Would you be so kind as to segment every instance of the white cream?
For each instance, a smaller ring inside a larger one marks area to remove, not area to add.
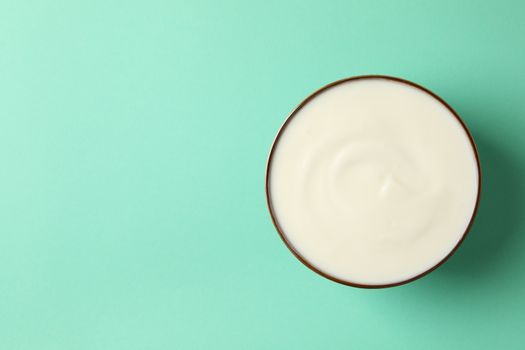
[[[475,208],[478,194],[478,169],[475,153],[466,132],[457,119],[440,101],[422,90],[402,82],[381,78],[367,78],[341,83],[321,92],[303,106],[282,130],[274,146],[269,169],[269,195],[275,218],[287,240],[301,256],[317,269],[340,280],[358,284],[379,285],[401,282],[421,274],[434,266],[447,256],[459,242],[468,226]]]

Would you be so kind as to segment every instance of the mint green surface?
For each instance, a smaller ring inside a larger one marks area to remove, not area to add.
[[[523,349],[525,341],[525,70],[525,3],[521,1],[261,1],[50,1],[0,0],[0,344],[1,350],[272,349]],[[385,290],[362,290],[335,284],[309,271],[288,252],[271,224],[264,197],[264,175],[268,149],[285,116],[308,94],[323,85],[343,77],[369,73],[396,75],[415,81],[435,91],[455,107],[471,129],[479,146],[484,174],[484,191],[479,216],[470,235],[454,257],[434,273],[409,285]]]

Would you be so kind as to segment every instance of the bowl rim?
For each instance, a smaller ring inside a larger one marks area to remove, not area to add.
[[[389,288],[406,284],[422,278],[444,264],[457,250],[464,241],[471,228],[478,211],[481,193],[482,183],[482,178],[480,161],[477,147],[471,133],[464,122],[456,111],[438,95],[430,90],[414,82],[394,76],[370,74],[372,75],[361,75],[353,76],[337,80],[318,89],[309,95],[293,109],[279,129],[275,138],[271,146],[267,161],[265,177],[265,189],[267,206],[274,226],[285,245],[299,261],[311,270],[320,275],[332,281],[348,286],[369,289]],[[475,205],[468,224],[463,234],[457,243],[449,253],[437,263],[428,269],[417,275],[406,279],[391,283],[383,284],[363,284],[341,279],[320,270],[300,253],[287,238],[286,234],[279,223],[272,203],[270,187],[270,174],[272,166],[274,151],[283,133],[298,112],[309,102],[314,98],[329,89],[336,86],[347,82],[361,80],[372,80],[375,79],[383,79],[405,84],[425,92],[446,107],[457,120],[465,132],[471,145],[476,161],[478,180],[477,191]]]

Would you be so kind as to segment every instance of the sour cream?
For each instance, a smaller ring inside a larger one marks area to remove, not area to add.
[[[294,254],[310,268],[333,280],[354,286],[379,287],[401,284],[418,277],[442,262],[460,243],[469,227],[477,207],[480,176],[478,159],[472,138],[459,118],[444,102],[423,88],[401,79],[379,76],[367,76],[348,79],[331,84],[308,97],[288,118],[278,134],[271,151],[267,171],[267,198],[273,220],[281,236]]]

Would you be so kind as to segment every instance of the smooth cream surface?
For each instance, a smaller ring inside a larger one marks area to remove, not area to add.
[[[471,219],[476,203],[478,187],[478,170],[474,150],[465,131],[459,122],[445,106],[426,92],[404,83],[380,78],[349,81],[332,87],[317,95],[299,110],[284,129],[274,148],[269,169],[269,189],[270,199],[277,222],[294,249],[316,268],[339,279],[355,283],[377,285],[395,283],[414,277],[434,266],[448,255],[462,237]]]

